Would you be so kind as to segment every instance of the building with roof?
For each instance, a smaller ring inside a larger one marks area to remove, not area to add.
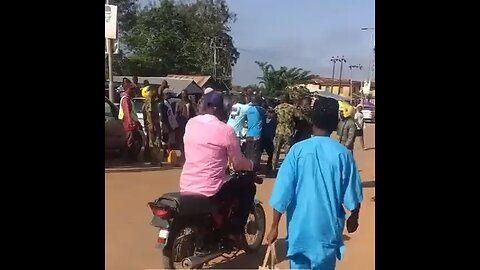
[[[172,74],[168,74],[166,78],[185,79],[194,80],[198,86],[199,86],[203,89],[210,87],[218,91],[225,92],[230,92],[231,90],[229,87],[222,82],[217,82],[212,76],[206,75],[188,75]]]
[[[303,86],[310,90],[312,93],[320,91],[328,91],[334,94],[345,97],[352,98],[359,98],[362,85],[362,81],[343,80],[342,78],[341,82],[337,79],[332,80],[332,78],[317,76],[319,75],[314,75],[310,77],[310,82],[305,84],[300,84],[297,86]],[[375,82],[371,82],[371,91],[375,91]]]
[[[203,92],[201,87],[192,79],[186,79],[188,78],[183,79],[167,77],[138,77],[139,83],[143,83],[144,80],[148,80],[151,85],[159,86],[163,80],[167,81],[169,85],[169,91],[173,93],[176,96],[180,95],[183,90],[187,90],[188,95],[193,95],[197,94],[201,95]],[[114,76],[114,82],[120,82],[121,84],[123,78],[125,77],[132,80],[132,76]]]

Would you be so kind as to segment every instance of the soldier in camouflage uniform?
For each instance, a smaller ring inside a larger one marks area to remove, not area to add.
[[[311,109],[311,99],[305,95],[303,98],[299,97],[299,102],[297,102],[297,106],[295,112],[295,133],[292,141],[292,145],[303,140],[307,139],[311,137],[312,130]]]
[[[159,110],[159,106],[158,91],[151,86],[148,90],[148,94],[144,101],[143,107],[142,111],[143,111],[144,126],[146,133],[146,138],[145,149],[149,149],[148,150],[149,157],[152,165],[161,165],[162,158],[161,157],[161,132]]]
[[[277,126],[275,136],[275,141],[273,163],[273,170],[275,171],[277,168],[281,149],[285,146],[285,154],[287,154],[291,144],[292,137],[294,133],[294,124],[295,110],[295,106],[289,103],[289,96],[285,94],[280,97],[281,104],[275,107],[275,112],[277,116]]]
[[[299,103],[301,103],[304,98],[309,97],[310,97],[310,91],[305,87],[294,87],[290,92],[290,98],[295,101],[295,104]],[[301,104],[297,104],[299,105]]]

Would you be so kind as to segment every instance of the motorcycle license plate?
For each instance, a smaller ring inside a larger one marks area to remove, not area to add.
[[[163,248],[166,244],[168,240],[169,232],[168,230],[162,229],[159,232],[158,236],[157,243],[156,247],[160,249],[164,249]]]
[[[158,237],[164,239],[168,239],[169,231],[164,229],[161,229],[159,232],[159,233]]]

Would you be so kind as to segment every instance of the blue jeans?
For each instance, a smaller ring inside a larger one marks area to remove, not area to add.
[[[295,269],[299,269],[306,270],[304,269],[323,270],[334,270],[335,268],[336,262],[336,258],[335,254],[333,254],[325,258],[320,262],[316,262],[312,261],[304,255],[302,254],[296,254],[294,255],[289,257],[290,263],[290,267],[288,267],[292,270]]]

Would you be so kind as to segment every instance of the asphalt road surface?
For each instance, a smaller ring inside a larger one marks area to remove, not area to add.
[[[181,169],[166,166],[162,168],[136,167],[105,168],[105,270],[129,270],[162,269],[161,251],[155,248],[158,229],[149,225],[152,215],[147,203],[167,192],[178,191],[178,181]],[[360,226],[357,232],[353,234],[344,233],[346,250],[344,259],[337,264],[337,270],[373,270],[375,266],[375,204],[370,199],[375,193],[375,124],[369,124],[365,131],[365,141],[367,150],[363,151],[357,140],[354,153],[364,185],[364,200],[360,216]],[[222,268],[226,269],[241,268],[257,269],[263,260],[266,246],[257,254],[241,254],[229,259],[220,258],[204,268]],[[267,233],[271,223],[272,210],[267,204],[274,180],[266,178],[263,185],[257,186],[257,198],[263,201],[267,217]],[[284,259],[285,250],[284,239],[286,235],[285,217],[282,217],[277,245],[277,255],[281,261],[277,266],[282,269],[288,269],[288,260]]]

